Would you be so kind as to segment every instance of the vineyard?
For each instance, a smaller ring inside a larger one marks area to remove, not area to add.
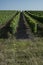
[[[13,34],[11,35],[17,38],[20,38],[18,37],[26,39],[24,38],[31,38],[36,36],[38,37],[40,37],[38,36],[43,37],[43,14],[42,16],[43,12],[38,11],[40,12],[35,11],[37,12],[33,11],[22,11],[24,12],[16,11],[0,11],[0,38],[7,38],[8,37],[8,33]]]
[[[13,10],[15,11],[11,10],[8,11],[6,10],[7,11],[3,10],[5,11],[0,11],[0,65],[43,65],[43,11],[19,11]]]

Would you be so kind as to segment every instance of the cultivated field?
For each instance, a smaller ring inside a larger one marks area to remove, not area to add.
[[[0,65],[43,65],[43,11],[21,11],[23,12],[19,11],[0,11]]]

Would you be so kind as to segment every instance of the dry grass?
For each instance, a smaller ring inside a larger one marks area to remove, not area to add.
[[[43,38],[36,38],[35,41],[29,40],[23,40],[9,39],[0,39],[0,65],[43,65]]]

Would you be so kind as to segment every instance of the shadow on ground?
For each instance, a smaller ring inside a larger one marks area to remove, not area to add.
[[[17,32],[15,34],[16,39],[27,39],[28,37],[27,30],[26,32],[27,26],[26,28],[25,22],[23,18],[23,13],[21,11],[20,18],[18,25]]]
[[[10,26],[10,22],[8,22],[6,26],[0,29],[0,38],[4,38],[2,39],[6,38],[4,39],[9,38],[8,32],[12,33],[10,32],[12,32]]]
[[[43,28],[38,26],[38,34],[37,32],[38,37],[43,37]]]

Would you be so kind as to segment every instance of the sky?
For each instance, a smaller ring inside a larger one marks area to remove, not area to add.
[[[43,0],[0,0],[0,10],[43,10]]]

